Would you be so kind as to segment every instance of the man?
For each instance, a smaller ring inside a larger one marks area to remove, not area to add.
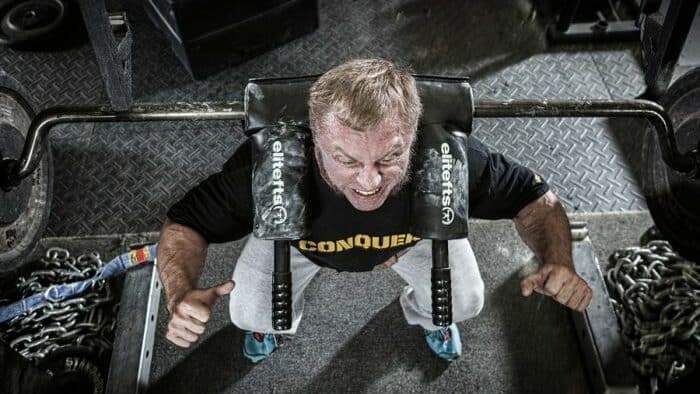
[[[458,326],[438,327],[432,324],[430,284],[431,244],[410,234],[408,216],[410,164],[422,107],[413,78],[409,72],[383,60],[352,60],[327,72],[314,83],[309,94],[309,116],[314,144],[311,235],[306,239],[294,242],[290,257],[293,280],[293,327],[283,333],[295,334],[303,312],[303,290],[322,266],[345,271],[366,271],[380,265],[389,266],[408,283],[399,298],[407,323],[422,325],[428,347],[440,357],[451,361],[462,353]],[[178,346],[189,347],[203,331],[217,297],[230,293],[230,311],[232,323],[246,331],[243,352],[250,361],[257,362],[269,356],[277,347],[276,332],[271,327],[271,286],[273,263],[273,243],[250,236],[234,269],[233,280],[208,289],[197,289],[196,285],[209,243],[238,240],[252,231],[253,211],[251,192],[251,145],[246,141],[219,172],[208,178],[172,207],[161,231],[158,249],[158,266],[167,297],[167,308],[170,314],[166,337]],[[491,153],[472,137],[468,143],[469,198],[470,216],[489,219],[514,218],[519,235],[544,263],[537,272],[525,278],[521,284],[522,295],[527,296],[536,290],[575,310],[583,311],[591,300],[591,289],[573,270],[569,224],[563,208],[539,176],[497,154]],[[476,316],[482,308],[484,287],[469,241],[462,239],[449,241],[453,302],[454,323]]]

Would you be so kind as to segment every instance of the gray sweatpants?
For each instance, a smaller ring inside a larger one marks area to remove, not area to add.
[[[295,334],[303,314],[304,304],[303,292],[320,268],[292,247],[290,261],[292,275],[293,321],[291,329],[284,331],[273,331],[271,321],[271,298],[273,259],[273,241],[261,240],[251,235],[248,240],[234,269],[233,279],[237,285],[231,294],[229,308],[232,322],[241,329],[258,332]],[[390,267],[407,282],[400,297],[400,303],[408,324],[419,325],[428,330],[434,330],[440,328],[432,324],[431,289],[432,248],[430,240],[421,240]],[[472,249],[467,238],[449,241],[449,255],[452,285],[453,321],[458,322],[471,318],[479,313],[483,305],[484,287]]]

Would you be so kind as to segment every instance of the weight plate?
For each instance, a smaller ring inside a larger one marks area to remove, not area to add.
[[[3,18],[6,14],[14,5],[21,0],[0,0],[0,25]],[[18,42],[9,38],[5,33],[3,33],[0,26],[0,45],[9,45],[11,46],[17,44]]]
[[[31,179],[25,178],[19,185],[9,192],[0,193],[0,224],[5,225],[10,224],[17,220],[26,207],[28,202],[31,190]],[[0,123],[0,157],[18,158],[21,154],[24,143],[24,138],[21,132],[8,123]]]
[[[667,166],[662,160],[656,132],[648,125],[643,150],[645,163],[643,169],[642,184],[648,207],[655,222],[661,232],[684,257],[694,261],[700,261],[700,180],[693,180]],[[673,125],[679,152],[684,153],[700,147],[700,68],[696,68],[684,75],[672,85],[659,101],[669,114]]]
[[[75,345],[51,353],[37,364],[39,368],[52,372],[52,392],[78,394],[101,394],[105,392],[106,383],[109,366],[109,359],[106,355],[84,346]]]
[[[31,252],[44,230],[48,220],[52,191],[52,163],[49,149],[43,149],[42,159],[33,174],[21,183],[19,193],[14,190],[7,192],[0,189],[0,202],[13,200],[13,203],[0,205],[0,217],[8,219],[17,216],[11,223],[0,223],[0,273],[13,271],[25,262],[21,261]],[[4,73],[0,72],[0,130],[3,136],[0,140],[15,140],[17,136],[9,137],[17,132],[21,134],[20,138],[25,138],[34,114],[32,107],[19,92],[23,92],[18,82]],[[29,194],[26,203],[22,203],[22,189],[28,187],[24,185],[30,185]],[[18,206],[22,208],[18,215],[15,211]],[[11,158],[18,159],[19,155]]]
[[[11,40],[18,42],[40,40],[49,37],[60,27],[65,15],[65,9],[62,0],[29,0],[17,4],[8,11],[2,18],[0,24],[0,28],[5,35]]]

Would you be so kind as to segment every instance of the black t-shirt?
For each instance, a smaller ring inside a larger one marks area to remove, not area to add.
[[[409,186],[390,196],[380,208],[368,212],[356,210],[343,196],[335,193],[320,177],[318,167],[312,155],[313,182],[311,197],[312,218],[311,235],[303,240],[293,241],[292,245],[316,264],[342,271],[366,271],[383,262],[401,250],[414,244],[420,239],[409,233]],[[178,202],[171,207],[167,215],[173,221],[191,227],[202,235],[209,243],[220,243],[239,239],[251,232],[253,227],[253,206],[251,186],[251,146],[249,140],[244,142],[224,165],[222,171],[212,175],[190,191]],[[537,174],[497,153],[492,153],[473,137],[468,138],[469,199],[469,217],[486,219],[514,218],[521,208],[542,195],[549,189],[547,183]]]

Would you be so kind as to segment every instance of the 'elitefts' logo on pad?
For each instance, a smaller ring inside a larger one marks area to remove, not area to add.
[[[281,224],[285,222],[287,218],[287,211],[284,205],[284,182],[282,179],[282,169],[284,166],[284,154],[282,151],[282,146],[281,141],[277,140],[272,143],[272,184],[274,187],[272,191],[272,206],[271,211],[273,215],[272,220],[274,224]]]
[[[451,224],[454,219],[454,211],[451,206],[452,201],[453,187],[451,180],[451,174],[453,166],[453,158],[450,152],[450,146],[444,141],[441,146],[441,168],[442,190],[442,200],[441,198],[442,207],[441,211],[442,215],[442,224],[447,225]]]

